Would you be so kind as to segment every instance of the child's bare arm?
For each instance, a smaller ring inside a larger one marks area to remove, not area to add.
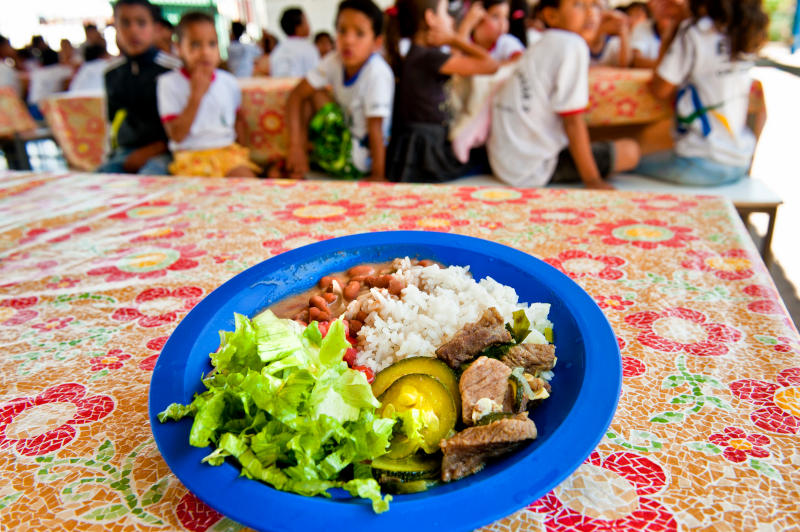
[[[465,76],[479,74],[494,74],[500,66],[489,54],[485,49],[453,33],[441,35],[430,31],[429,38],[429,45],[434,46],[447,45],[462,54],[453,54],[439,69],[440,73],[447,75],[459,74]]]
[[[236,114],[235,125],[236,138],[238,143],[243,145],[246,144],[247,138],[247,127],[245,119],[241,109],[239,109]]]
[[[591,150],[591,145],[587,126],[582,113],[578,113],[565,116],[561,116],[569,142],[569,149],[584,185],[588,188],[593,189],[613,189],[613,187],[602,179]]]
[[[656,73],[654,73],[650,85],[651,91],[655,97],[667,101],[672,100],[677,90],[677,86],[670,83],[662,78]]]
[[[309,100],[314,95],[315,89],[303,78],[290,94],[287,103],[286,115],[289,138],[287,158],[287,167],[290,177],[301,180],[309,170],[306,148],[307,144],[307,124],[304,124],[302,109],[304,102]]]
[[[170,139],[177,142],[183,141],[189,133],[196,116],[200,104],[211,83],[214,72],[210,69],[198,69],[192,73],[190,83],[190,95],[186,106],[178,116],[164,123],[164,127],[167,134]]]
[[[460,37],[468,40],[472,32],[481,20],[486,14],[486,12],[481,1],[477,1],[472,3],[469,9],[459,25],[457,32]]]
[[[167,146],[165,142],[161,141],[156,141],[158,142],[151,143],[136,149],[128,155],[123,164],[124,172],[131,173],[137,173],[147,162],[151,158],[161,154],[167,152]]]
[[[371,181],[381,181],[385,180],[385,154],[386,150],[383,135],[383,117],[367,117],[367,127],[368,131],[370,152],[372,161],[372,168],[370,178]]]

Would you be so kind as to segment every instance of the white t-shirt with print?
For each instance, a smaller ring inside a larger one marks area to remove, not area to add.
[[[377,117],[383,118],[382,122],[384,142],[388,139],[391,128],[391,121],[395,84],[394,74],[388,64],[380,54],[374,53],[351,79],[345,79],[344,66],[338,51],[327,54],[313,70],[305,78],[314,89],[321,89],[331,85],[335,101],[342,107],[352,138],[352,161],[355,167],[362,172],[369,172],[371,168],[367,119]]]
[[[496,61],[500,62],[508,60],[525,51],[525,47],[522,43],[516,36],[509,34],[502,34],[496,41],[494,46],[489,51],[489,55]]]
[[[598,54],[591,52],[591,65],[626,67],[629,65],[619,65],[619,57],[621,46],[621,39],[617,36],[607,36],[606,40],[603,47]]]
[[[702,18],[696,24],[686,20],[681,26],[675,38],[658,67],[657,74],[666,81],[680,88],[676,102],[676,116],[682,129],[678,129],[675,150],[679,156],[706,158],[722,164],[739,167],[749,166],[755,147],[755,137],[746,124],[750,90],[752,82],[750,71],[753,64],[750,60],[731,61],[728,37],[716,30],[710,18]]]
[[[588,83],[589,51],[586,42],[576,33],[555,29],[547,29],[539,41],[529,48],[518,61],[516,70],[493,99],[491,131],[488,143],[488,154],[493,173],[504,182],[516,187],[539,187],[548,183],[555,169],[559,152],[569,145],[561,117],[584,111],[588,105]]]
[[[180,142],[170,140],[169,147],[170,151],[200,150],[227,147],[236,141],[235,123],[237,112],[241,104],[241,91],[234,76],[226,71],[216,69],[213,79],[199,106],[188,135]],[[189,73],[182,69],[164,73],[157,78],[157,99],[158,109],[162,122],[166,123],[180,115],[187,105],[191,89]]]
[[[653,21],[646,21],[635,26],[631,33],[631,50],[638,50],[642,58],[653,60],[658,59],[661,43],[661,39],[656,33]]]
[[[319,63],[320,59],[318,50],[310,40],[306,38],[296,37],[288,37],[277,45],[270,55],[270,72],[272,77],[304,77]]]

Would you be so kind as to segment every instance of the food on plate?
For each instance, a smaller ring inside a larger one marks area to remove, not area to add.
[[[282,300],[251,319],[236,315],[235,332],[222,332],[220,349],[210,355],[214,373],[202,380],[207,389],[187,405],[172,404],[158,417],[163,421],[194,417],[189,444],[216,447],[203,461],[218,466],[228,458],[239,462],[243,475],[302,495],[327,495],[330,488],[341,487],[358,496],[370,499],[375,512],[387,510],[392,493],[413,493],[478,472],[488,460],[512,451],[538,434],[526,410],[549,396],[555,358],[548,303],[521,304],[514,289],[487,278],[476,281],[466,268],[404,258],[385,263],[362,264],[322,277],[313,289]]]

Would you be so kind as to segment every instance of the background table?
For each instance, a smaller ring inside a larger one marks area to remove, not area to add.
[[[490,526],[486,530],[671,530],[691,528],[729,530],[800,528],[800,341],[768,275],[731,204],[716,198],[573,190],[524,190],[447,186],[136,177],[81,174],[47,175],[0,173],[0,478],[0,529],[233,529],[237,527],[193,497],[168,470],[153,442],[146,415],[149,377],[166,338],[194,304],[234,274],[271,256],[306,243],[357,232],[396,229],[450,231],[490,239],[533,254],[570,275],[596,299],[616,331],[623,356],[623,389],[617,414],[600,446],[574,474],[541,500]]]

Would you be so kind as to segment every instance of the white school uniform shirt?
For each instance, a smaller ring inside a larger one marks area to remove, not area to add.
[[[21,87],[19,77],[15,69],[9,66],[2,61],[0,61],[0,87],[11,87],[18,96],[21,92]]]
[[[619,65],[619,57],[621,45],[620,37],[608,35],[600,52],[596,53],[590,51],[591,61],[591,65],[626,67],[629,65]]]
[[[72,68],[68,66],[59,64],[47,66],[34,69],[30,74],[30,81],[28,95],[28,104],[38,104],[43,100],[59,92],[63,92],[65,83],[73,73]]]
[[[279,43],[270,55],[270,63],[271,75],[274,77],[304,77],[319,63],[320,59],[318,50],[309,39],[298,37],[289,37]]]
[[[342,109],[352,137],[352,162],[357,169],[365,173],[370,172],[372,164],[369,147],[367,119],[373,117],[379,117],[383,119],[382,123],[384,144],[390,135],[395,83],[394,73],[382,56],[374,52],[351,79],[346,79],[344,68],[340,54],[336,51],[326,55],[315,68],[305,78],[314,89],[321,89],[331,85],[335,101]]]
[[[752,79],[749,72],[754,63],[748,59],[732,61],[730,57],[730,47],[728,38],[717,30],[710,18],[705,17],[694,23],[688,20],[682,23],[675,38],[658,67],[657,74],[666,81],[679,87],[675,110],[678,127],[675,151],[680,156],[706,158],[722,164],[738,167],[749,166],[755,147],[755,135],[747,128],[746,121]]]
[[[91,61],[86,62],[80,67],[70,83],[69,88],[69,92],[104,92],[105,88],[104,73],[109,63],[109,59],[96,59]]]
[[[231,73],[238,78],[246,78],[252,76],[255,60],[265,53],[261,48],[251,43],[242,43],[238,41],[232,41],[229,46],[227,63]]]
[[[180,142],[169,140],[169,151],[200,150],[226,147],[234,143],[236,139],[235,125],[236,115],[241,103],[241,91],[234,76],[226,71],[216,69],[212,81],[199,106],[188,135]],[[164,73],[157,78],[157,101],[159,114],[163,123],[177,118],[187,105],[190,93],[190,77],[187,71],[181,69]]]
[[[650,21],[646,21],[635,26],[631,33],[631,50],[638,50],[643,58],[652,60],[656,60],[659,55],[661,43],[661,38],[657,35],[654,22]]]
[[[489,51],[489,55],[496,61],[500,62],[508,60],[525,51],[525,47],[522,43],[516,36],[509,34],[502,34],[497,40],[494,45]]]
[[[516,187],[539,187],[547,184],[555,170],[559,152],[569,145],[561,117],[585,111],[588,105],[588,83],[589,51],[585,40],[575,33],[554,29],[547,29],[539,41],[529,48],[517,62],[516,70],[493,99],[491,129],[488,144],[488,154],[493,173],[504,182]]]

